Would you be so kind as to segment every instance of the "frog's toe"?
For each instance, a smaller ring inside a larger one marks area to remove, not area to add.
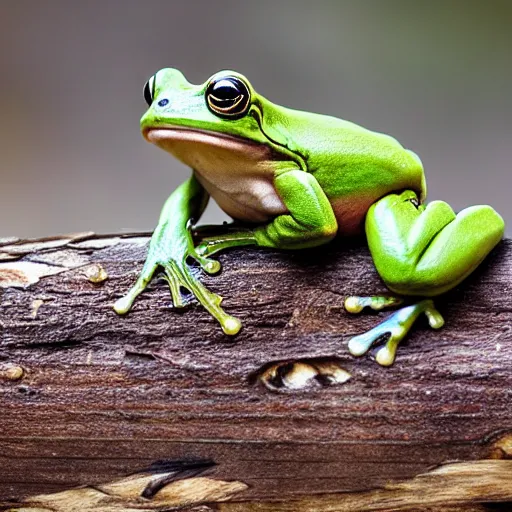
[[[226,315],[225,319],[221,325],[224,333],[228,335],[235,335],[239,332],[242,327],[242,323],[238,318],[231,316]]]
[[[394,334],[388,330],[382,328],[378,325],[377,327],[359,336],[352,338],[349,343],[349,350],[353,356],[360,356],[368,352],[373,345],[380,341],[385,343],[373,351],[372,354],[378,364],[382,366],[388,366],[392,365],[396,357],[396,353],[399,341],[405,336],[405,332],[401,337],[396,333]]]
[[[176,277],[173,272],[171,272],[168,266],[164,266],[164,273],[163,277],[168,284],[172,299],[174,307],[179,308],[183,307],[184,305],[182,294],[180,288],[180,282]]]
[[[191,219],[187,222],[188,244],[188,255],[196,261],[207,274],[216,274],[222,269],[220,262],[207,257],[209,256],[206,243],[202,242],[195,248],[192,234],[195,228],[194,227]]]
[[[347,312],[355,314],[359,313],[366,308],[371,308],[372,310],[379,311],[388,308],[395,307],[403,303],[403,299],[392,296],[350,296],[345,299],[344,306]]]
[[[129,312],[132,306],[135,299],[131,297],[130,291],[127,294],[116,301],[113,306],[114,311],[119,315],[123,315]]]
[[[350,353],[355,356],[361,356],[368,352],[373,345],[376,341],[384,336],[390,334],[386,330],[381,328],[382,323],[374,328],[364,333],[354,337],[349,340],[348,347]]]
[[[206,272],[210,274],[214,274],[218,273],[221,269],[222,267],[219,261],[207,258],[206,258],[201,264],[202,269]]]
[[[190,252],[190,257],[197,261],[203,270],[207,273],[211,275],[218,273],[222,269],[222,265],[219,261],[209,258],[205,256],[206,252],[200,252],[197,248]]]
[[[164,265],[165,275],[167,282],[168,282],[175,306],[183,305],[180,288],[184,288],[190,291],[196,297],[199,302],[219,323],[225,334],[234,335],[238,333],[242,326],[240,320],[227,314],[221,307],[222,297],[208,290],[192,273],[185,265],[178,265],[174,261]]]
[[[157,262],[149,262],[147,260],[136,282],[125,295],[116,301],[113,306],[115,312],[121,315],[128,313],[131,309],[135,300],[145,289],[151,280],[158,266]]]
[[[421,313],[425,313],[432,328],[437,329],[441,327],[444,323],[444,319],[435,307],[432,300],[428,299],[415,304],[403,308],[391,315],[381,323],[369,331],[360,335],[354,337],[349,341],[348,346],[350,353],[355,356],[360,356],[368,352],[373,345],[384,339],[386,340],[384,344],[375,350],[374,355],[376,362],[383,366],[388,366],[392,365],[395,359],[399,343],[404,339]]]
[[[208,259],[208,257],[216,252],[221,249],[215,249],[219,246],[217,243],[210,241],[202,241],[195,247],[195,251],[199,258]],[[209,260],[212,261],[214,260]]]
[[[256,241],[254,231],[250,229],[240,229],[236,231],[235,230],[216,236],[203,237],[199,243],[195,248],[195,252],[201,257],[205,257],[206,258],[226,249],[256,244]]]
[[[349,342],[348,347],[351,354],[355,356],[361,356],[369,351],[371,347],[379,341],[387,340],[383,345],[375,350],[372,355],[373,355],[377,363],[383,366],[388,366],[392,365],[396,357],[396,352],[400,341],[404,338],[408,331],[392,325],[393,320],[391,317],[369,331],[353,338]]]

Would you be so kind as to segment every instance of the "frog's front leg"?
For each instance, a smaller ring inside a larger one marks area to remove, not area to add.
[[[280,215],[268,223],[253,229],[242,229],[215,236],[203,238],[196,249],[200,255],[209,256],[227,248],[251,245],[284,249],[297,249],[317,246],[328,242],[333,239],[337,232],[338,227],[336,219],[330,203],[318,182],[311,174],[300,170],[287,170],[274,179],[275,189],[288,210],[286,214]]]
[[[377,270],[389,289],[402,296],[434,297],[452,289],[473,272],[502,237],[504,232],[504,221],[490,206],[474,206],[466,209],[456,215],[448,204],[436,200],[426,206],[420,205],[416,194],[410,190],[400,194],[393,194],[386,196],[371,207],[366,217],[366,231],[369,247]],[[388,337],[387,343],[376,351],[376,359],[378,363],[389,367],[394,361],[399,342],[404,338],[420,314],[425,313],[432,328],[440,328],[445,321],[435,308],[432,300],[427,299],[401,309],[371,331],[355,337],[349,341],[349,349],[353,355],[361,355],[369,350],[372,345],[384,336]],[[348,311],[359,312],[357,300],[353,299],[354,304],[349,303]]]
[[[225,313],[220,306],[222,298],[208,290],[193,274],[187,263],[187,258],[191,257],[196,260],[205,271],[212,274],[220,270],[220,263],[197,253],[195,249],[189,227],[192,219],[198,219],[206,206],[209,196],[193,175],[192,177],[175,190],[166,202],[163,208],[158,225],[153,234],[150,244],[147,258],[142,270],[134,286],[121,298],[114,304],[114,310],[119,314],[126,314],[131,308],[133,303],[139,294],[146,288],[158,268],[163,268],[165,278],[168,283],[175,308],[183,305],[180,287],[188,289],[220,324],[226,334],[235,334],[242,328],[239,320]]]

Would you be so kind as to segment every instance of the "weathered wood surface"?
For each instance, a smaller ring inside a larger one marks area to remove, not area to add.
[[[512,242],[504,240],[472,277],[437,303],[447,322],[441,331],[431,331],[423,319],[401,348],[394,367],[381,368],[369,358],[354,359],[345,348],[350,337],[374,326],[387,313],[354,315],[344,312],[343,301],[347,295],[385,292],[363,243],[342,240],[321,249],[289,253],[248,249],[222,254],[223,272],[219,276],[203,278],[207,286],[224,297],[224,309],[242,320],[244,328],[238,336],[230,339],[195,301],[182,311],[172,310],[166,283],[154,283],[125,318],[114,314],[112,304],[133,283],[146,255],[147,236],[97,238],[86,234],[53,241],[49,245],[0,242],[0,350],[0,502],[4,507],[24,497],[119,479],[162,459],[214,459],[216,479],[242,482],[249,487],[236,495],[236,502],[262,501],[255,510],[282,510],[264,503],[277,499],[284,501],[321,493],[365,491],[412,478],[443,462],[509,457],[511,452],[495,447],[495,441],[512,434]],[[330,386],[312,384],[309,389],[270,391],[254,379],[255,372],[272,362],[326,357],[334,359],[353,375],[347,383]],[[101,283],[92,283],[99,274],[98,263],[110,277]],[[458,510],[483,510],[480,505],[459,506]],[[36,281],[25,289],[11,286]]]

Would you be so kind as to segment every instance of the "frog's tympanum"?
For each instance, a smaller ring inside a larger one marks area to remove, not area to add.
[[[435,308],[432,299],[456,286],[474,270],[504,235],[504,220],[490,206],[472,206],[456,214],[447,203],[437,200],[425,205],[426,187],[423,166],[418,156],[387,135],[371,131],[347,121],[328,116],[294,110],[274,104],[256,92],[247,78],[233,71],[221,71],[201,85],[190,84],[179,70],[167,68],[159,71],[145,84],[144,95],[149,107],[141,120],[142,135],[150,142],[170,153],[192,169],[192,176],[174,191],[163,207],[159,223],[152,237],[146,262],[136,283],[114,306],[119,314],[128,312],[137,296],[145,289],[157,269],[162,269],[176,308],[183,305],[180,288],[188,289],[220,324],[225,334],[234,335],[241,329],[241,322],[223,311],[220,297],[207,289],[188,265],[191,257],[209,274],[220,271],[220,263],[210,257],[224,249],[249,245],[290,250],[314,247],[329,243],[337,234],[352,235],[364,229],[375,266],[385,284],[398,297],[417,297],[418,301],[402,308],[374,329],[350,340],[349,349],[353,355],[362,355],[387,334],[388,340],[375,353],[376,361],[383,365],[393,364],[398,345],[419,315],[425,313],[433,329],[441,327],[444,319]],[[215,235],[195,227],[210,197],[236,222],[219,229]],[[366,306],[377,309],[398,304],[400,299],[381,297],[351,297],[344,303],[348,311],[357,312]]]

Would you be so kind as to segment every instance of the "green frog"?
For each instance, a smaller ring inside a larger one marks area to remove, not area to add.
[[[234,71],[219,71],[201,85],[190,84],[179,70],[166,67],[152,76],[143,89],[149,108],[141,120],[141,131],[145,139],[171,154],[192,169],[192,175],[172,193],[165,204],[150,243],[147,259],[135,284],[113,307],[118,314],[126,314],[159,268],[168,283],[174,306],[184,306],[180,288],[188,289],[229,335],[238,334],[242,323],[221,308],[221,297],[207,289],[187,262],[192,258],[209,274],[220,272],[221,264],[212,256],[226,249],[250,245],[288,250],[316,247],[328,243],[338,235],[356,235],[364,230],[375,267],[385,284],[396,296],[350,297],[344,302],[348,312],[357,313],[367,306],[376,310],[400,304],[403,297],[418,298],[411,304],[403,307],[373,329],[351,339],[347,347],[354,356],[364,355],[376,342],[387,339],[374,353],[377,363],[388,367],[394,362],[398,345],[419,315],[425,314],[432,328],[442,327],[444,321],[431,299],[452,289],[471,274],[504,235],[504,220],[491,206],[472,206],[456,214],[447,203],[440,201],[425,203],[426,189],[424,170],[419,157],[392,137],[331,116],[300,111],[277,105],[257,93],[246,77]],[[211,196],[236,223],[222,227],[214,234],[196,226]]]

